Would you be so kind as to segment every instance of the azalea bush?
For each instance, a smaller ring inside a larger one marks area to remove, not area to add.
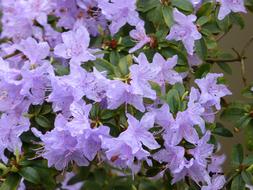
[[[244,75],[247,50],[253,39],[248,40],[243,49],[233,49],[234,53],[225,52],[219,45],[220,39],[230,32],[231,28],[237,25],[243,29],[244,23],[242,15],[253,10],[253,0],[91,0],[1,0],[0,75],[0,190],[35,190],[39,189],[52,190],[102,190],[209,190],[230,189],[234,190],[253,189],[253,140],[253,106],[251,102],[253,95],[253,87]],[[233,94],[229,88],[229,82],[222,73],[231,74],[230,64],[240,64],[245,87],[241,87],[243,95],[248,98],[248,102],[229,102],[225,97]],[[230,138],[238,131],[246,132],[246,141],[233,147],[229,171],[222,170],[226,155],[221,149],[218,136]],[[235,125],[232,129],[221,123],[227,119]],[[219,73],[212,71],[215,65],[219,66]]]

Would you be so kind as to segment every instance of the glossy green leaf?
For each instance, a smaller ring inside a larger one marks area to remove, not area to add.
[[[232,151],[232,163],[235,167],[236,166],[240,165],[243,161],[244,155],[243,148],[241,144],[236,144],[238,145],[234,145]]]
[[[0,189],[1,190],[17,190],[18,187],[20,182],[21,178],[18,174],[11,174],[9,175],[8,175],[5,181],[1,184]]]
[[[241,175],[237,175],[233,180],[231,186],[231,190],[244,190],[245,188],[245,183],[242,178]]]
[[[51,124],[48,118],[44,116],[40,115],[38,116],[36,116],[35,119],[36,123],[42,127],[45,128],[50,128],[51,126]]]
[[[41,179],[40,178],[39,174],[34,168],[30,167],[25,167],[21,169],[18,173],[23,177],[24,177],[24,179],[30,182],[35,184],[39,184]]]
[[[171,27],[173,24],[174,23],[173,19],[173,15],[172,11],[173,12],[172,8],[168,6],[164,6],[162,9],[163,13],[163,17],[165,22],[168,27]]]

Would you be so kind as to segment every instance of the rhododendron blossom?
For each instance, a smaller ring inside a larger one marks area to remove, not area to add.
[[[232,95],[229,84],[230,80],[223,72],[231,74],[230,64],[240,62],[243,84],[242,95],[248,98],[253,98],[253,86],[246,77],[246,52],[252,40],[245,45],[242,51],[233,48],[235,55],[220,48],[221,38],[226,35],[235,24],[244,25],[240,14],[253,10],[252,1],[234,0],[91,0],[2,0],[0,7],[1,22],[0,35],[0,189],[21,190],[28,189],[69,190],[88,189],[164,190],[169,189],[211,190],[252,188],[252,157],[244,155],[242,144],[233,146],[232,158],[228,157],[218,136],[231,137],[236,133],[244,129],[248,131],[245,137],[247,153],[253,149],[252,141],[253,137],[252,128],[253,107],[251,103],[231,102],[226,97]],[[235,122],[234,130],[229,130],[218,117]],[[232,159],[231,171],[223,170],[223,165],[226,159]],[[212,69],[217,64],[219,68]]]

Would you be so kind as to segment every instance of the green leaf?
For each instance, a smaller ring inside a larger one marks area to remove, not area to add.
[[[110,75],[114,74],[115,68],[115,66],[111,64],[111,63],[104,59],[96,59],[94,62],[96,68],[100,71],[107,71],[109,75]]]
[[[24,179],[30,182],[35,184],[39,184],[40,182],[40,178],[39,174],[34,168],[30,167],[24,167],[26,168],[22,168],[18,173],[23,177],[24,177]]]
[[[162,6],[159,2],[158,5],[153,9],[148,12],[146,16],[147,16],[147,20],[151,21],[153,24],[157,26],[162,25],[164,24],[164,20],[162,19],[163,17]],[[157,28],[158,30],[158,27]]]
[[[212,49],[210,50],[217,48],[217,43],[216,39],[212,36],[209,35],[208,37],[204,37],[204,39],[207,49],[209,50]]]
[[[38,115],[40,116],[36,116],[35,119],[36,123],[42,127],[45,128],[50,128],[51,126],[51,124],[48,118],[44,117],[46,116]]]
[[[174,90],[175,88],[178,92],[181,98],[183,96],[185,92],[185,88],[183,84],[181,83],[176,83],[173,87]]]
[[[210,72],[211,67],[210,64],[202,64],[196,71],[194,75],[195,75],[196,78],[201,78],[205,76],[208,72]]]
[[[253,91],[251,89],[253,86],[253,85],[250,85],[248,86],[242,90],[242,95],[248,98],[253,98]]]
[[[245,109],[244,111],[243,107],[239,107],[229,106],[228,108],[224,110],[221,114],[221,118],[229,121],[236,121],[245,114]]]
[[[244,190],[245,188],[245,183],[242,178],[241,175],[237,175],[233,180],[231,186],[231,190]]]
[[[242,15],[239,13],[231,13],[230,16],[231,21],[239,26],[240,26],[241,29],[243,29],[245,25]]]
[[[20,181],[21,177],[17,174],[11,174],[9,175],[8,175],[6,179],[1,185],[0,190],[14,190],[18,189],[18,188]]]
[[[228,64],[224,62],[220,62],[216,64],[222,69],[222,70],[228,74],[232,75],[230,74],[232,74],[232,70],[229,64]]]
[[[111,118],[114,117],[115,113],[115,111],[107,110],[103,110],[101,114],[101,118],[102,120],[106,120]]]
[[[229,132],[231,131],[227,129],[220,123],[216,123],[216,126],[212,132],[214,134],[225,137],[233,137],[233,133],[231,132]]]
[[[253,151],[253,127],[252,125],[248,125],[245,130],[245,134],[246,146],[248,150]]]
[[[243,161],[244,155],[243,148],[241,144],[236,144],[238,145],[234,145],[232,151],[232,164],[235,166],[239,166]]]
[[[200,17],[197,21],[197,24],[201,26],[207,23],[210,19],[210,18],[206,16],[204,16]]]
[[[110,63],[114,65],[117,65],[119,61],[120,57],[119,53],[116,51],[112,51],[110,54]]]
[[[40,109],[40,114],[43,115],[45,115],[51,112],[52,110],[52,109],[51,105],[47,104],[44,104],[42,107],[41,111]]]
[[[178,91],[174,89],[173,89],[169,91],[166,96],[166,101],[169,105],[172,113],[176,113],[179,109],[180,105],[180,97]]]
[[[196,14],[198,17],[205,16],[209,16],[213,10],[214,6],[214,3],[210,2],[205,2],[205,4],[204,2],[198,10]]]
[[[197,55],[203,60],[206,58],[207,54],[207,47],[205,43],[204,39],[201,39],[195,42],[195,47]]]
[[[247,127],[252,119],[252,117],[248,115],[245,115],[240,118],[239,119],[236,123],[235,127],[239,128],[243,128]]]
[[[137,10],[141,12],[146,12],[156,7],[158,3],[157,0],[138,0],[137,3]]]
[[[118,67],[119,65],[120,72],[123,73],[121,74],[125,76],[126,75],[129,73],[129,67],[132,63],[133,62],[132,57],[131,55],[127,55],[120,59],[119,63]]]
[[[192,3],[190,1],[182,0],[172,0],[171,2],[173,6],[174,6],[184,11],[191,12],[193,12],[194,9]]]
[[[163,17],[165,22],[168,27],[171,27],[173,24],[174,23],[173,18],[172,12],[173,12],[172,8],[168,6],[164,6],[162,9],[163,13]]]
[[[241,175],[245,183],[249,185],[253,186],[253,176],[250,172],[246,171],[242,171]]]

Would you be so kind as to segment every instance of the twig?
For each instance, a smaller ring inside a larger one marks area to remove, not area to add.
[[[17,55],[21,53],[20,51],[16,50],[16,51],[10,54],[3,56],[2,59],[4,59],[4,60],[12,57]]]

